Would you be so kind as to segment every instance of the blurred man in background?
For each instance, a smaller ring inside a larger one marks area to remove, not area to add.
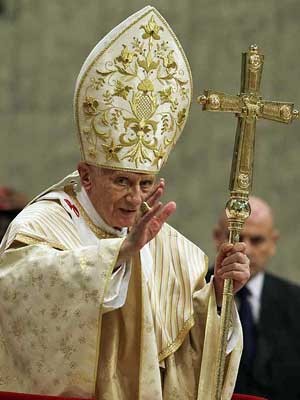
[[[274,224],[274,219],[271,207],[263,200],[257,197],[250,197],[251,215],[246,221],[240,239],[247,244],[250,267],[251,277],[247,284],[238,294],[236,300],[244,333],[244,348],[237,381],[235,391],[242,393],[248,393],[266,396],[270,399],[277,400],[287,399],[292,400],[300,399],[300,387],[297,380],[300,376],[300,322],[298,318],[300,307],[300,287],[266,271],[270,259],[275,255],[279,233]],[[217,249],[228,240],[228,225],[225,213],[223,213],[213,231],[213,235]],[[212,274],[211,270],[208,275]]]
[[[28,201],[25,194],[18,192],[14,189],[3,185],[0,189],[0,242],[4,235],[6,230],[10,223],[16,216],[25,206]]]

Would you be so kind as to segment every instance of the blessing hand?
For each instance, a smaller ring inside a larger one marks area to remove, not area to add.
[[[176,203],[172,201],[164,205],[159,200],[163,193],[165,188],[165,182],[161,178],[159,182],[154,188],[152,192],[148,195],[146,199],[149,209],[138,217],[134,225],[131,227],[129,232],[121,247],[117,263],[119,264],[126,260],[130,259],[131,257],[139,252],[143,246],[155,237],[169,217],[176,211]]]

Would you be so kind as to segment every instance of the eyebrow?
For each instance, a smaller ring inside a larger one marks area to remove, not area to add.
[[[112,174],[112,177],[125,177],[129,179],[135,178],[135,176],[132,176],[129,172],[125,171],[114,171],[114,174]],[[141,176],[141,180],[155,180],[155,177],[156,176],[148,174],[150,175],[143,174],[143,176]]]

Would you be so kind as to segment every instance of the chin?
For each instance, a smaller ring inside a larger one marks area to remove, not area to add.
[[[134,224],[134,222],[135,220],[132,221],[131,219],[130,221],[126,222],[125,221],[122,225],[123,229],[125,227],[129,228],[133,226]]]
[[[263,270],[260,268],[255,267],[253,268],[250,267],[250,273],[251,277],[255,276],[257,274]]]
[[[120,219],[113,224],[111,225],[113,226],[121,229],[122,228],[127,228],[132,227],[135,221],[135,216],[134,218],[130,217],[131,218],[122,218],[120,221]]]
[[[137,214],[137,212],[127,213],[123,212],[120,210],[116,210],[115,212],[111,213],[109,220],[109,225],[113,227],[122,228],[129,227],[133,226],[136,220]]]

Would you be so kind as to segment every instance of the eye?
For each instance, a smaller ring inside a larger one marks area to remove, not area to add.
[[[121,176],[117,178],[116,177],[115,183],[120,186],[127,186],[129,185],[129,181],[127,177],[123,177]]]
[[[153,183],[153,180],[148,179],[150,180],[144,180],[140,182],[140,186],[143,191],[147,191],[151,189],[153,185],[154,181]]]

